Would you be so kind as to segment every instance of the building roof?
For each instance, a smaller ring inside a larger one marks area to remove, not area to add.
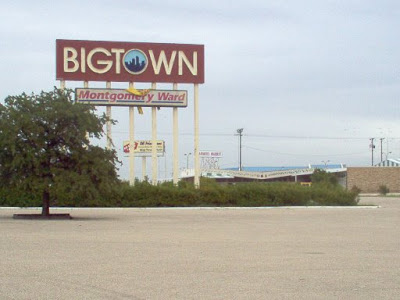
[[[238,177],[242,178],[259,179],[263,180],[276,178],[289,177],[299,176],[304,175],[309,175],[313,174],[316,169],[321,169],[325,170],[330,173],[345,172],[347,169],[345,165],[341,164],[335,164],[327,165],[322,165],[295,166],[281,167],[245,167],[240,171],[236,168],[202,170],[201,176],[215,178],[231,178]],[[181,172],[181,178],[194,177],[194,169],[186,169]]]
[[[400,158],[392,158],[388,159],[375,165],[377,167],[400,167]]]
[[[341,164],[331,164],[327,165],[323,164],[324,165],[318,165],[298,166],[291,166],[273,167],[267,166],[261,167],[242,167],[242,171],[251,172],[262,172],[281,171],[289,170],[304,169],[308,169],[306,168],[315,169],[340,169],[345,167],[345,165]],[[233,171],[238,170],[237,166],[236,168],[227,168],[224,170],[231,170]]]

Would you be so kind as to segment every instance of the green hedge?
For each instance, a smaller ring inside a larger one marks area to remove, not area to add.
[[[37,207],[42,205],[42,202],[40,196],[35,194],[29,193],[24,192],[17,189],[7,188],[0,188],[0,206],[5,207],[5,206],[14,207]]]
[[[358,196],[356,192],[348,191],[337,185],[324,182],[316,183],[309,187],[293,183],[243,183],[231,185],[221,185],[210,179],[202,178],[200,189],[195,189],[191,183],[181,182],[176,187],[171,183],[165,183],[155,186],[147,182],[137,182],[133,187],[125,182],[114,186],[112,190],[103,193],[94,201],[87,201],[70,195],[62,194],[53,198],[52,206],[85,207],[179,207],[202,206],[241,206],[245,207],[266,206],[294,206],[317,205],[358,205]],[[41,196],[24,193],[17,190],[3,189],[0,192],[0,206],[14,206],[18,207],[41,206]]]

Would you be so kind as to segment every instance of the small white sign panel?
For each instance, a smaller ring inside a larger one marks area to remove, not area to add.
[[[223,155],[221,151],[199,151],[199,156],[202,157],[219,158],[223,157]]]
[[[134,146],[133,150],[135,154],[135,156],[151,156],[152,152],[152,141],[150,140],[138,140],[134,141]],[[157,155],[160,156],[164,155],[165,149],[165,142],[161,140],[157,140]],[[130,142],[128,141],[124,141],[123,144],[123,149],[124,153],[130,153],[130,149],[131,151],[132,149],[130,146]]]

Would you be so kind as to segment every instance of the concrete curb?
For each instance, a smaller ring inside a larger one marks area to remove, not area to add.
[[[263,207],[51,207],[50,210],[93,210],[135,210],[252,210],[275,209],[371,209],[382,208],[378,205],[365,205],[363,206],[287,206],[269,207],[271,206]],[[41,210],[41,207],[0,207],[0,210]]]

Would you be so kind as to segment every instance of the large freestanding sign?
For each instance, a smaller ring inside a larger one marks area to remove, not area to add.
[[[170,44],[97,41],[65,40],[56,40],[56,53],[57,57],[56,74],[57,80],[87,81],[132,82],[158,82],[181,83],[204,83],[204,45]]]
[[[111,106],[129,106],[129,143],[134,144],[134,105],[141,111],[141,106],[151,106],[152,120],[152,183],[157,185],[157,108],[164,107],[172,107],[173,113],[173,182],[178,183],[179,164],[178,159],[178,107],[186,107],[189,99],[186,91],[178,90],[178,83],[189,83],[194,84],[193,95],[194,119],[194,160],[195,172],[194,183],[198,188],[200,184],[199,135],[199,120],[198,85],[204,83],[204,45],[122,42],[75,40],[66,40],[58,39],[56,43],[56,79],[60,81],[61,88],[65,87],[65,81],[84,81],[84,87],[76,90],[76,102],[100,105],[105,105],[107,115],[111,120]],[[134,154],[132,150],[129,157],[130,173],[130,183],[133,184],[135,180],[134,171]],[[106,89],[89,89],[89,81],[101,81],[106,83]],[[125,90],[111,89],[112,82],[127,82],[130,86]],[[152,86],[145,90],[137,90],[133,87],[135,82],[150,82]],[[157,90],[156,83],[173,83],[172,90]],[[112,148],[111,135],[111,121],[107,121],[107,147]],[[145,157],[142,157],[142,175],[147,173],[145,169],[146,164]]]

